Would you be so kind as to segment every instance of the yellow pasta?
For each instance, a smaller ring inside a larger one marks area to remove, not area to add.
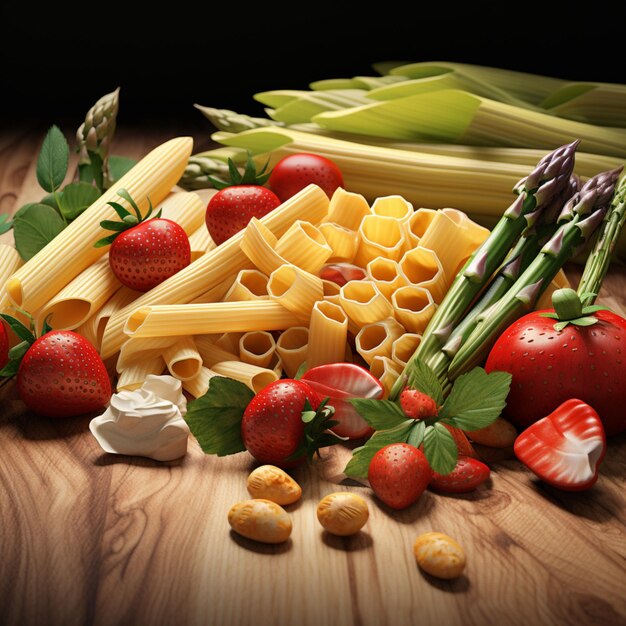
[[[373,323],[393,316],[393,308],[389,301],[383,295],[375,284],[369,281],[362,280],[360,281],[350,281],[341,288],[339,299],[342,307],[348,316],[359,328],[367,324]]]
[[[309,369],[323,364],[339,362],[344,358],[348,329],[348,320],[346,314],[340,306],[327,301],[320,301],[315,303],[311,314],[309,330],[309,337],[306,361]]]
[[[370,371],[375,377],[379,379],[385,390],[383,398],[387,398],[394,384],[401,373],[401,368],[388,357],[384,356],[375,356],[370,366]]]
[[[211,378],[218,375],[216,373],[208,368],[203,366],[197,376],[191,379],[185,380],[182,381],[183,389],[196,398],[203,396],[208,390]]]
[[[179,303],[187,303],[223,283],[224,280],[241,270],[250,267],[250,263],[241,247],[244,233],[239,233],[139,298],[132,306],[127,306],[112,317],[107,325],[102,342],[101,353],[105,359],[116,353],[125,340],[124,327],[128,318],[136,308],[152,305],[163,305]],[[276,235],[282,234],[294,220],[304,217],[313,223],[319,223],[325,218],[328,210],[328,197],[318,186],[310,185],[262,218],[261,222]]]
[[[316,275],[332,254],[332,250],[319,230],[308,221],[298,220],[278,239],[276,246],[276,252],[289,263],[293,264]]]
[[[135,361],[129,367],[122,370],[119,375],[117,383],[117,391],[130,390],[135,390],[142,386],[147,376],[152,374],[160,376],[165,368],[165,362],[161,356],[157,356],[152,358]]]
[[[400,262],[400,273],[405,277],[407,282],[411,285],[423,287],[429,291],[436,303],[440,303],[447,291],[449,283],[436,253],[432,250],[424,248],[420,245],[412,250],[406,252]]]
[[[162,217],[175,222],[180,225],[188,236],[203,227],[206,231],[205,220],[205,205],[196,193],[192,192],[173,192],[162,201],[159,206],[162,212]]]
[[[371,365],[372,361],[375,356],[380,356],[391,357],[393,341],[401,337],[405,330],[404,327],[393,318],[389,318],[377,322],[366,325],[360,330],[355,339],[356,350],[367,363]]]
[[[332,250],[332,255],[328,258],[328,262],[351,262],[355,256],[358,246],[358,233],[339,224],[327,222],[320,225],[319,230]]]
[[[195,378],[200,372],[203,362],[192,337],[180,337],[173,343],[164,350],[162,356],[171,375],[181,380],[187,380]]]
[[[153,150],[56,237],[43,249],[13,274],[6,284],[7,293],[17,306],[32,312],[44,305],[79,274],[95,262],[106,252],[106,248],[95,248],[93,244],[104,235],[99,222],[108,219],[114,219],[118,216],[106,202],[121,200],[117,194],[118,189],[125,188],[144,211],[148,205],[148,195],[154,204],[159,204],[182,175],[193,146],[193,140],[187,136],[166,142]]]
[[[176,342],[176,338],[169,337],[137,338],[134,337],[127,340],[123,345],[120,351],[116,366],[118,373],[138,360],[148,359],[163,355],[165,349]]]
[[[259,367],[238,361],[226,361],[215,364],[212,369],[216,374],[236,380],[243,383],[256,393],[279,378],[274,370]]]
[[[283,368],[289,377],[293,378],[302,364],[306,360],[309,335],[309,328],[300,326],[295,326],[287,329],[280,336],[277,341],[276,350],[282,362]]]
[[[277,302],[259,300],[229,303],[225,302],[198,304],[158,305],[138,308],[129,316],[124,331],[127,335],[141,337],[178,336],[224,332],[245,332],[255,330],[281,330],[297,324],[297,319],[292,313]]]
[[[23,265],[23,262],[14,246],[4,244],[0,244],[0,286],[3,286],[8,279],[17,269]],[[2,288],[2,294],[4,294],[4,288]]]
[[[328,210],[328,218],[326,221],[338,224],[352,231],[356,231],[365,216],[371,214],[370,208],[365,198],[359,194],[345,191],[342,187],[337,189],[332,196]]]
[[[203,361],[203,364],[210,368],[217,362],[224,361],[237,360],[238,350],[235,352],[218,344],[213,336],[209,335],[194,335],[194,341],[197,349]]]
[[[268,299],[269,297],[267,289],[268,277],[258,270],[246,269],[239,272],[232,285],[226,294],[223,298],[224,301],[237,301],[263,299]]]
[[[408,244],[413,247],[419,245],[421,239],[432,221],[438,212],[437,210],[425,208],[420,208],[411,215],[407,221],[403,223],[403,228]]]
[[[396,289],[407,284],[406,278],[401,274],[399,265],[397,261],[381,257],[377,257],[368,263],[366,270],[367,275],[376,285],[382,294],[389,300]]]
[[[387,217],[392,217],[401,223],[407,221],[413,213],[413,205],[401,196],[397,195],[378,197],[372,205],[371,210],[372,214]]]
[[[243,334],[242,332],[227,332],[219,335],[215,338],[215,344],[220,348],[226,351],[234,354],[238,354],[239,344],[240,339]],[[237,360],[236,356],[233,360]],[[232,360],[230,359],[223,359],[226,360]]]
[[[313,305],[324,297],[323,285],[320,278],[293,265],[283,265],[271,273],[267,287],[270,298],[292,313],[302,323],[308,323]]]
[[[340,290],[340,286],[336,282],[324,279],[322,279],[322,283],[324,296],[325,299],[329,299],[330,297],[339,296]]]
[[[476,248],[483,243],[486,238],[485,232],[485,228],[472,220],[465,212],[452,208],[442,208],[441,212],[460,225],[466,228],[468,233],[468,238],[474,248]]]
[[[398,365],[404,367],[421,342],[422,336],[416,333],[405,333],[393,341],[391,355],[392,360]]]
[[[360,239],[358,249],[353,262],[357,265],[364,267],[373,259],[380,256],[399,261],[406,248],[404,234],[400,224],[395,218],[370,215],[364,218],[358,230]]]
[[[277,268],[287,263],[286,259],[279,255],[275,249],[278,241],[276,236],[257,218],[252,218],[243,232],[243,236],[241,240],[241,249],[252,263],[261,271],[268,275]]]
[[[392,300],[396,317],[409,332],[422,334],[436,309],[436,305],[429,291],[421,287],[409,286],[399,288],[393,295]]]
[[[189,237],[189,241],[190,245],[192,262],[209,251],[216,247],[208,232],[207,226],[203,222]]]
[[[239,341],[239,357],[241,361],[263,368],[269,368],[276,350],[276,343],[271,333],[264,331],[254,331],[243,334]]]
[[[190,304],[201,304],[221,301],[225,296],[232,285],[236,278],[236,274],[226,278],[223,283],[216,286],[190,301]]]

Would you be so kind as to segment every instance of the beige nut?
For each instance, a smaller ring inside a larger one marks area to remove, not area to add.
[[[253,498],[260,498],[270,500],[281,505],[286,505],[291,504],[300,499],[302,492],[300,485],[288,474],[280,468],[270,465],[264,465],[255,469],[249,476],[247,482],[247,487],[248,491]]]
[[[517,432],[514,426],[509,422],[499,416],[493,423],[486,427],[477,430],[465,432],[473,442],[495,448],[503,448],[512,447],[517,436]]]
[[[272,544],[286,542],[292,532],[292,523],[289,515],[281,506],[269,500],[261,499],[253,499],[240,502],[232,506],[228,513],[228,522],[234,531],[243,536],[260,542]]]
[[[341,536],[347,536],[355,534],[360,531],[367,521],[369,516],[368,503],[359,495],[348,492],[336,492],[328,495],[321,500],[317,509],[317,517],[322,526],[330,533]]]
[[[418,564],[422,569],[433,576],[444,579],[451,579],[460,576],[464,569],[466,562],[464,550],[454,539],[442,533],[436,532],[427,532],[417,537],[413,547],[413,551]]]

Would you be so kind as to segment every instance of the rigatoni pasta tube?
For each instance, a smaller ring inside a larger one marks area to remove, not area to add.
[[[314,274],[318,273],[324,264],[332,254],[332,250],[319,230],[307,221],[297,220],[278,240],[276,246],[276,252],[288,262]]]
[[[377,322],[366,325],[360,330],[355,339],[356,350],[369,365],[375,356],[380,356],[391,357],[393,342],[401,336],[405,331],[404,327],[393,318],[389,318]]]
[[[306,360],[309,369],[323,364],[340,362],[344,358],[348,329],[348,320],[346,314],[340,306],[327,301],[317,301],[313,307],[310,320],[308,346]]]
[[[428,227],[438,213],[437,210],[425,208],[420,208],[411,215],[407,221],[402,224],[403,228],[408,244],[414,247],[419,245],[421,239],[424,235]]]
[[[433,250],[427,249],[420,245],[412,250],[406,252],[400,262],[400,272],[405,278],[410,285],[418,286],[428,290],[436,303],[440,303],[445,295],[449,285],[448,279],[444,272],[437,255]]]
[[[117,195],[117,189],[125,188],[135,200],[143,211],[147,208],[149,196],[153,204],[160,203],[182,175],[193,146],[193,141],[188,136],[171,140],[154,149],[47,245],[15,273],[8,281],[6,286],[8,295],[18,307],[31,311],[39,309],[80,273],[90,266],[106,252],[106,247],[95,249],[94,244],[104,236],[100,221],[117,219],[117,214],[107,203],[111,201],[126,202]]]
[[[422,334],[412,333],[405,333],[393,341],[391,355],[392,360],[399,366],[404,367],[420,344],[422,338]]]
[[[161,356],[157,356],[152,358],[135,361],[129,367],[122,370],[119,375],[117,385],[117,391],[130,390],[135,390],[142,386],[149,374],[160,375],[165,368],[165,362]]]
[[[328,222],[336,223],[356,232],[363,218],[371,213],[369,205],[364,197],[359,194],[345,191],[342,187],[338,187],[334,193],[330,201],[328,212]]]
[[[223,299],[225,301],[237,301],[263,299],[269,299],[267,288],[269,277],[258,270],[246,269],[239,272],[233,283]]]
[[[243,383],[256,393],[272,382],[278,380],[278,376],[274,370],[259,367],[238,361],[226,361],[217,363],[211,368],[215,373],[222,376],[228,377]]]
[[[379,380],[385,389],[384,398],[387,398],[393,386],[401,372],[401,368],[388,357],[384,356],[375,356],[372,361],[370,368],[370,373]]]
[[[407,221],[413,213],[413,208],[412,204],[399,195],[394,195],[390,196],[385,196],[377,198],[372,205],[371,210],[372,214],[387,217],[391,217],[400,222]]]
[[[139,337],[181,336],[192,334],[207,334],[219,332],[245,332],[253,330],[282,330],[298,324],[297,318],[283,306],[273,301],[259,301],[246,302],[166,305],[147,306],[136,309],[129,317],[124,331],[129,335]]]
[[[395,310],[395,314],[397,318],[409,332],[422,334],[436,309],[436,305],[433,300],[431,294],[424,288],[412,286],[405,286],[397,290],[392,297],[392,302]]]
[[[132,307],[127,307],[116,314],[109,321],[102,342],[101,353],[105,359],[116,353],[124,340],[124,327],[129,316],[139,307],[189,302],[209,290],[219,285],[228,277],[242,269],[250,268],[250,262],[241,248],[243,233],[240,232],[229,239],[153,289],[140,297]],[[261,222],[276,235],[284,233],[294,220],[304,217],[313,223],[319,223],[326,216],[328,209],[328,197],[317,185],[310,185],[262,218]]]
[[[243,362],[263,368],[269,368],[276,350],[276,343],[271,333],[264,331],[251,331],[243,334],[239,341],[239,359]]]
[[[364,218],[358,230],[360,241],[353,263],[365,268],[372,259],[381,256],[398,261],[406,249],[405,238],[400,224],[395,218],[370,215]]]
[[[376,285],[384,296],[389,300],[396,289],[407,284],[405,277],[401,274],[398,262],[388,258],[378,257],[368,263],[366,270],[367,275]]]
[[[295,326],[283,331],[277,341],[276,348],[277,352],[281,359],[283,368],[289,377],[293,378],[302,364],[306,360],[309,335],[309,328]]]
[[[215,338],[209,335],[194,335],[194,341],[197,349],[200,354],[204,364],[209,368],[217,362],[235,360],[238,358],[238,354],[228,350],[217,344]]]
[[[211,379],[218,374],[208,368],[203,366],[197,376],[191,379],[184,380],[182,381],[183,389],[196,398],[203,396],[208,390]]]
[[[201,256],[210,250],[214,249],[216,245],[211,238],[206,226],[203,222],[189,237],[190,248],[192,261],[194,261]]]
[[[283,265],[272,272],[269,278],[267,289],[271,299],[293,313],[300,323],[308,323],[314,303],[324,298],[323,284],[320,278],[294,265]]]
[[[130,337],[122,346],[117,361],[116,367],[119,372],[128,367],[135,361],[148,359],[162,355],[167,348],[178,340],[174,337],[160,337],[140,338]]]
[[[330,262],[351,262],[355,256],[358,246],[358,233],[339,224],[327,222],[320,225],[319,230],[326,240],[332,251],[332,253],[328,260]]]
[[[341,287],[339,299],[342,307],[351,320],[359,327],[393,316],[393,308],[389,301],[384,297],[376,285],[372,282],[363,280],[359,281],[352,280]]]
[[[202,365],[202,359],[196,347],[192,337],[181,337],[169,346],[165,348],[162,355],[164,360],[171,375],[180,380],[186,380],[195,378],[200,372]]]
[[[268,228],[257,218],[253,217],[244,230],[240,247],[252,264],[253,264],[260,270],[268,275],[277,268],[287,263],[286,259],[279,255],[275,250],[278,240],[272,231]]]

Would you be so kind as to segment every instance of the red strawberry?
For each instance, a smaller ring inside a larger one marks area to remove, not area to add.
[[[436,401],[426,394],[418,390],[407,387],[400,393],[400,404],[402,409],[407,416],[414,419],[426,419],[437,416],[438,412]]]
[[[477,459],[465,456],[459,456],[457,463],[453,471],[448,474],[444,475],[434,472],[429,486],[441,492],[450,493],[464,493],[472,491],[488,479],[490,475],[490,471],[489,467]]]
[[[244,412],[241,424],[241,436],[245,447],[260,463],[277,465],[281,467],[293,467],[306,459],[307,451],[311,457],[319,445],[327,445],[334,442],[333,438],[323,432],[335,423],[328,420],[332,413],[328,408],[315,413],[320,407],[322,398],[307,384],[299,380],[283,379],[271,383],[259,392],[250,402]]]
[[[384,395],[384,388],[378,379],[371,374],[368,370],[355,364],[347,363],[335,363],[318,366],[309,370],[301,378],[323,398],[328,396],[330,405],[334,406],[335,412],[333,418],[338,422],[331,430],[340,437],[347,437],[351,439],[361,438],[371,434],[373,430],[365,420],[358,414],[356,410],[348,400],[354,398],[379,399]]]
[[[335,263],[331,264],[325,265],[320,272],[320,278],[334,282],[341,287],[351,280],[361,280],[366,278],[366,274],[364,270],[358,266],[348,263]]]
[[[464,431],[448,424],[443,423],[443,426],[451,433],[457,448],[459,456],[466,456],[474,458],[478,458],[478,454],[477,454]]]
[[[17,386],[20,397],[29,409],[40,415],[51,417],[70,417],[90,412],[104,407],[111,395],[111,385],[104,363],[93,346],[83,337],[72,331],[51,331],[34,341],[23,357],[17,373]]]
[[[432,471],[424,454],[415,447],[405,443],[396,443],[385,446],[376,453],[369,464],[368,477],[371,486],[378,498],[388,506],[394,509],[404,509],[415,503],[427,487],[432,475]]]
[[[4,368],[4,366],[8,363],[9,359],[8,350],[9,352],[9,344],[8,335],[6,327],[4,323],[0,322],[0,369]]]
[[[597,481],[599,467],[605,455],[606,449],[606,438],[603,426],[598,414],[592,407],[578,399],[570,399],[559,406],[554,412],[534,423],[518,436],[514,445],[514,451],[519,460],[540,478],[549,484],[564,490],[581,490],[590,488]]]
[[[530,313],[511,325],[499,338],[490,353],[485,368],[488,372],[496,370],[511,372],[512,384],[503,416],[521,428],[526,428],[543,415],[547,415],[567,399],[577,397],[594,407],[600,416],[608,436],[626,430],[626,339],[626,319],[608,311],[579,308],[578,319],[574,318],[570,325],[561,328],[567,320],[557,307],[557,314],[545,311]],[[559,316],[561,323],[543,315],[547,313]],[[586,325],[576,325],[579,320]]]

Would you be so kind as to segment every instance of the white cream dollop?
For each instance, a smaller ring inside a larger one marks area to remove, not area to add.
[[[182,392],[182,383],[174,377],[149,375],[139,390],[116,393],[111,397],[110,405],[102,415],[93,419],[90,423],[90,430],[102,448],[108,453],[147,457],[159,461],[170,461],[186,455],[189,428],[183,417],[186,412],[186,400]]]

